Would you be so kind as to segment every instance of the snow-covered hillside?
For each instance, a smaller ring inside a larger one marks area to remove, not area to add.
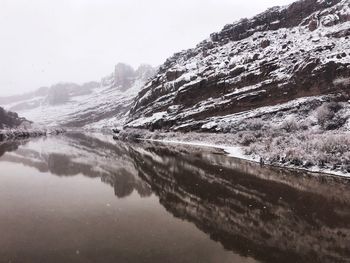
[[[350,0],[301,0],[288,6],[272,8],[251,19],[244,19],[236,23],[225,26],[221,32],[212,34],[210,38],[200,43],[196,48],[179,52],[165,62],[151,81],[147,83],[136,99],[126,126],[139,128],[182,130],[207,130],[213,128],[218,132],[216,123],[228,119],[238,113],[281,104],[296,100],[295,106],[300,98],[341,93],[343,101],[348,101],[350,93]]]
[[[99,82],[92,82],[81,85],[70,83],[60,83],[48,88],[43,88],[26,96],[19,96],[12,98],[2,98],[0,101],[6,109],[16,110],[22,116],[38,124],[49,126],[62,126],[73,127],[98,128],[119,126],[123,125],[126,115],[129,110],[134,98],[147,80],[153,73],[153,67],[146,65],[142,65],[136,70],[125,64],[119,63],[116,67],[114,72]]]

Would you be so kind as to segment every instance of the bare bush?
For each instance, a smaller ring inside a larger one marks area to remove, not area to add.
[[[255,131],[262,130],[264,126],[265,124],[266,126],[266,122],[265,122],[261,119],[250,119],[245,122],[248,130]]]
[[[342,109],[342,105],[339,103],[335,102],[331,102],[329,103],[325,103],[318,108],[316,110],[316,115],[318,122],[323,129],[326,130],[331,130],[336,129],[342,126],[346,121],[346,119],[342,118],[343,117],[337,115],[337,112]]]
[[[307,167],[316,165],[323,168],[338,169],[346,172],[350,167],[350,138],[349,134],[334,134],[333,132],[317,133],[301,131],[294,135],[292,134],[284,134],[251,144],[245,152],[248,154],[259,156],[270,163],[279,163]]]
[[[335,136],[330,136],[325,138],[321,141],[319,143],[320,147],[319,145],[321,151],[330,154],[340,156],[346,153],[350,153],[350,138],[349,136],[339,135],[333,135]]]
[[[161,139],[162,138],[160,132],[158,131],[156,131],[152,133],[152,135],[151,139],[156,140]]]
[[[115,135],[114,138],[123,141],[128,141],[135,142],[145,137],[144,134],[145,132],[141,131],[143,130],[133,129],[127,129],[119,132],[119,134]]]
[[[292,132],[297,131],[299,129],[299,125],[297,121],[293,118],[291,118],[289,119],[284,121],[281,125],[281,129],[282,129],[289,133]]]
[[[245,146],[249,146],[251,144],[257,141],[257,139],[254,133],[250,132],[247,132],[242,135],[240,143]]]
[[[299,129],[302,130],[306,131],[307,130],[314,125],[316,124],[309,120],[303,120],[303,121],[299,123]]]

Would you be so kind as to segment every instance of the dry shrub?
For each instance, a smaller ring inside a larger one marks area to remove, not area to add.
[[[329,103],[325,103],[318,108],[316,110],[316,117],[321,127],[325,130],[333,130],[338,128],[342,126],[347,121],[343,117],[338,115],[337,113],[342,109],[342,105],[339,103],[335,102],[331,102]]]

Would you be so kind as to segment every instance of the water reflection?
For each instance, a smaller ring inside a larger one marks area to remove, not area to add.
[[[343,262],[350,261],[350,202],[349,181],[327,177],[316,177],[300,172],[283,171],[275,168],[262,168],[258,165],[214,155],[206,154],[180,153],[169,148],[149,146],[146,155],[134,149],[130,151],[141,177],[152,186],[152,190],[160,197],[161,202],[171,213],[180,218],[185,219],[193,223],[213,239],[222,243],[225,248],[237,252],[242,255],[250,255],[257,259],[269,262]]]
[[[264,262],[350,262],[350,203],[349,180],[338,178],[314,176],[304,172],[298,172],[260,166],[193,148],[155,145],[151,144],[131,145],[109,141],[97,137],[78,134],[70,134],[65,136],[30,142],[20,145],[0,145],[1,161],[13,162],[36,168],[39,172],[49,172],[58,176],[67,176],[82,175],[95,178],[101,178],[102,182],[112,186],[117,197],[124,198],[136,191],[142,197],[147,197],[154,193],[159,197],[160,202],[172,215],[193,224],[212,239],[222,244],[226,250],[232,251],[244,257],[249,256]]]
[[[24,145],[29,141],[27,140],[16,140],[14,141],[0,141],[0,157],[4,155],[7,152],[11,152],[17,150],[20,145]]]
[[[128,146],[123,144],[117,145],[112,141],[105,141],[99,138],[78,133],[73,133],[66,136],[60,136],[30,141],[29,143],[20,141],[8,142],[8,144],[0,145],[0,151],[9,152],[15,151],[14,155],[10,153],[2,157],[0,161],[4,161],[18,163],[35,168],[41,172],[48,172],[54,175],[61,176],[69,176],[82,175],[93,178],[100,177],[101,181],[110,185],[114,188],[115,195],[120,198],[127,197],[135,190],[143,197],[150,196],[152,192],[147,184],[137,176],[137,173],[131,159],[128,155]],[[19,144],[24,146],[18,149]],[[102,139],[107,139],[103,135]]]

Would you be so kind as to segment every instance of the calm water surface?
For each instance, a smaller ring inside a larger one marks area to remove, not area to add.
[[[216,154],[200,149],[149,144],[127,144],[116,142],[99,135],[67,134],[68,135],[24,141],[0,143],[0,262],[26,263],[73,262],[219,262],[350,262],[350,200],[349,181],[345,179],[311,175],[306,173],[264,167]]]

